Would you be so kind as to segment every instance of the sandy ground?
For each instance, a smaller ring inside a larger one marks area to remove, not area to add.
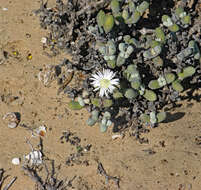
[[[76,176],[72,183],[73,187],[68,189],[85,190],[112,190],[118,188],[111,179],[107,185],[104,177],[97,173],[97,161],[101,162],[104,168],[109,175],[120,178],[120,190],[189,190],[197,190],[201,189],[201,121],[201,103],[191,100],[182,102],[181,106],[171,111],[169,122],[162,124],[157,128],[151,129],[149,133],[142,135],[149,140],[149,144],[140,144],[132,137],[127,133],[123,139],[112,140],[112,129],[103,134],[99,132],[98,126],[90,127],[85,124],[88,114],[86,110],[80,111],[72,111],[68,110],[66,105],[69,100],[62,94],[57,96],[57,86],[54,84],[47,88],[37,78],[38,73],[43,66],[47,64],[58,64],[67,55],[60,55],[53,58],[49,58],[43,54],[41,39],[47,32],[40,28],[38,17],[32,14],[32,10],[39,8],[40,1],[18,0],[1,0],[0,7],[0,48],[7,51],[11,55],[7,61],[0,65],[0,97],[16,96],[19,100],[12,100],[12,98],[0,101],[0,118],[8,112],[19,112],[21,116],[20,124],[25,124],[33,129],[42,125],[47,126],[47,132],[43,140],[43,151],[46,158],[55,160],[55,165],[60,166],[59,175],[60,179],[72,179]],[[29,146],[26,142],[27,137],[35,148],[39,143],[39,137],[31,138],[31,131],[19,126],[14,129],[9,129],[2,119],[0,119],[0,167],[5,169],[7,175],[11,175],[5,181],[4,185],[7,184],[12,177],[17,176],[17,180],[10,189],[13,190],[35,190],[35,183],[22,171],[21,166],[14,166],[11,162],[12,158],[17,157],[21,158],[31,151]],[[92,145],[90,150],[80,157],[81,162],[75,163],[72,166],[66,165],[66,160],[72,153],[76,153],[76,148],[69,143],[61,143],[60,138],[64,130],[69,130],[81,139],[80,146]],[[32,55],[32,59],[27,61],[27,57],[30,52]],[[54,4],[54,0],[49,1],[50,6]],[[17,51],[20,55],[14,55],[13,51]],[[201,92],[196,92],[199,97]],[[7,7],[7,11],[1,9]]]

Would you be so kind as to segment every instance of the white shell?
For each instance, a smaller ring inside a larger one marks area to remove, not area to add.
[[[41,81],[44,85],[45,86],[49,86],[53,80],[55,80],[56,75],[55,70],[55,66],[51,65],[46,65],[42,68],[44,69],[38,73],[38,77],[39,81]]]
[[[38,165],[42,164],[42,153],[39,151],[33,151],[31,152],[27,155],[25,157],[30,163],[32,165]]]
[[[1,9],[4,11],[8,11],[8,8],[4,7]]]
[[[5,121],[6,122],[8,127],[11,128],[16,128],[20,121],[19,120],[14,112],[10,112],[6,113],[3,117],[3,121],[4,119]]]
[[[118,138],[123,138],[123,135],[121,134],[115,134],[117,135],[113,135],[112,138],[114,140]]]
[[[20,163],[20,158],[13,158],[12,160],[12,164],[15,165],[19,165]]]
[[[41,39],[41,43],[46,44],[47,42],[47,38],[46,37],[42,37]]]
[[[16,128],[17,127],[17,123],[16,122],[12,122],[8,124],[8,127],[11,128]]]

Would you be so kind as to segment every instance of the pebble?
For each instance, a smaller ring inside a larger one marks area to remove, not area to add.
[[[47,42],[47,38],[46,37],[42,37],[41,39],[41,43],[46,44]]]
[[[19,165],[20,163],[20,158],[13,158],[12,160],[12,164],[15,165]]]
[[[86,98],[88,99],[84,99],[84,103],[87,104],[88,104],[90,103],[90,99]]]
[[[1,9],[4,11],[8,11],[8,8],[4,7]]]
[[[123,138],[123,135],[121,134],[115,134],[117,135],[112,135],[112,139],[114,140],[118,138]]]

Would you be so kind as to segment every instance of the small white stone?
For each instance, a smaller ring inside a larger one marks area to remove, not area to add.
[[[8,8],[4,7],[1,9],[4,11],[8,11]]]
[[[85,99],[83,100],[85,104],[89,104],[90,103],[90,99],[86,98],[88,99]]]
[[[42,43],[45,44],[47,43],[47,38],[46,37],[42,37],[41,40]]]
[[[112,138],[114,140],[118,138],[123,138],[123,135],[121,134],[115,134],[117,135],[113,135]]]
[[[19,165],[20,163],[20,158],[13,158],[12,160],[12,164],[15,165]]]

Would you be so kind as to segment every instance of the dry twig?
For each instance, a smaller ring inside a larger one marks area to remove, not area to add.
[[[109,180],[113,180],[114,181],[118,188],[118,190],[120,189],[120,187],[119,183],[120,179],[119,178],[108,175],[103,167],[102,163],[98,162],[98,172],[106,178],[106,183],[107,185]]]

